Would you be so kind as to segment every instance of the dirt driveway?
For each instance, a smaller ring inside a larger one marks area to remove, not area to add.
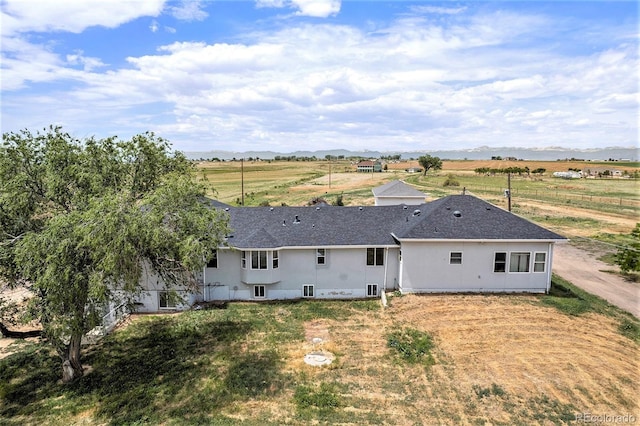
[[[596,259],[593,254],[575,247],[570,244],[557,244],[554,249],[553,266],[554,272],[575,285],[593,294],[600,296],[611,303],[640,318],[640,283],[628,282],[618,275],[603,271],[612,271],[614,267]]]

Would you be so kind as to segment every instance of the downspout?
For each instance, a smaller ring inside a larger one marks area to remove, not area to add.
[[[552,241],[550,244],[549,242],[549,251],[548,249],[549,255],[547,273],[547,283],[546,294],[549,294],[551,285],[552,277],[553,254],[554,244]]]
[[[203,288],[203,302],[207,302],[206,285],[206,263],[205,266],[203,268],[203,280],[202,284]]]
[[[385,249],[384,272],[383,289],[383,291],[386,291],[387,286],[387,282],[388,262],[388,253],[389,249],[387,246]]]

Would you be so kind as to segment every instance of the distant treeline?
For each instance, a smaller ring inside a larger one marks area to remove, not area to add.
[[[525,174],[528,175],[532,174],[537,175],[542,175],[546,172],[546,168],[537,168],[533,170],[530,170],[529,167],[515,167],[499,168],[482,167],[474,169],[475,173],[480,174],[486,175],[507,174],[514,174],[521,175]]]

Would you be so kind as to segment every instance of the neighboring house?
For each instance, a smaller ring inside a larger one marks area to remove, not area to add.
[[[422,168],[418,167],[412,167],[405,169],[406,172],[411,173],[420,173],[424,170]]]
[[[403,204],[410,205],[419,205],[425,202],[426,195],[409,185],[399,180],[395,180],[372,189],[376,206],[395,205]]]
[[[582,171],[582,174],[588,177],[622,177],[623,173],[621,170],[613,168],[601,167],[596,167],[592,168],[588,168]]]
[[[382,172],[382,167],[381,163],[376,161],[367,160],[365,161],[361,161],[356,165],[357,167],[357,171],[360,172]]]
[[[199,301],[298,299],[302,298],[339,299],[378,297],[382,291],[399,290],[404,293],[453,292],[522,292],[545,293],[550,287],[554,243],[567,239],[471,195],[454,195],[411,208],[405,205],[354,207],[323,206],[311,207],[224,207],[229,214],[232,233],[227,239],[228,246],[219,248],[200,275],[200,293],[182,293],[186,304],[176,307],[156,276],[143,277],[143,283],[147,290],[139,300],[139,311],[156,311],[164,309],[179,309]]]

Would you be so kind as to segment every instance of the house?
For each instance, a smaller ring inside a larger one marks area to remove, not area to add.
[[[199,293],[183,292],[184,305],[176,306],[160,280],[153,276],[144,276],[143,281],[146,290],[139,299],[139,312],[181,308],[197,302],[236,300],[273,300],[306,298],[325,299],[339,299],[377,297],[384,291],[398,290],[404,293],[481,292],[521,292],[546,293],[550,287],[554,243],[567,239],[471,195],[453,195],[417,206],[397,205],[356,207],[350,206],[278,207],[223,207],[229,214],[232,233],[199,275],[200,289]],[[222,208],[218,203],[211,208]]]
[[[408,173],[422,173],[423,169],[419,167],[411,167],[404,170]]]
[[[395,180],[372,189],[376,206],[405,204],[408,205],[419,205],[424,203],[426,195],[409,185],[399,180]]]
[[[365,160],[366,161],[361,161],[356,165],[357,167],[357,171],[360,172],[382,172],[382,168],[381,163],[377,161]]]

